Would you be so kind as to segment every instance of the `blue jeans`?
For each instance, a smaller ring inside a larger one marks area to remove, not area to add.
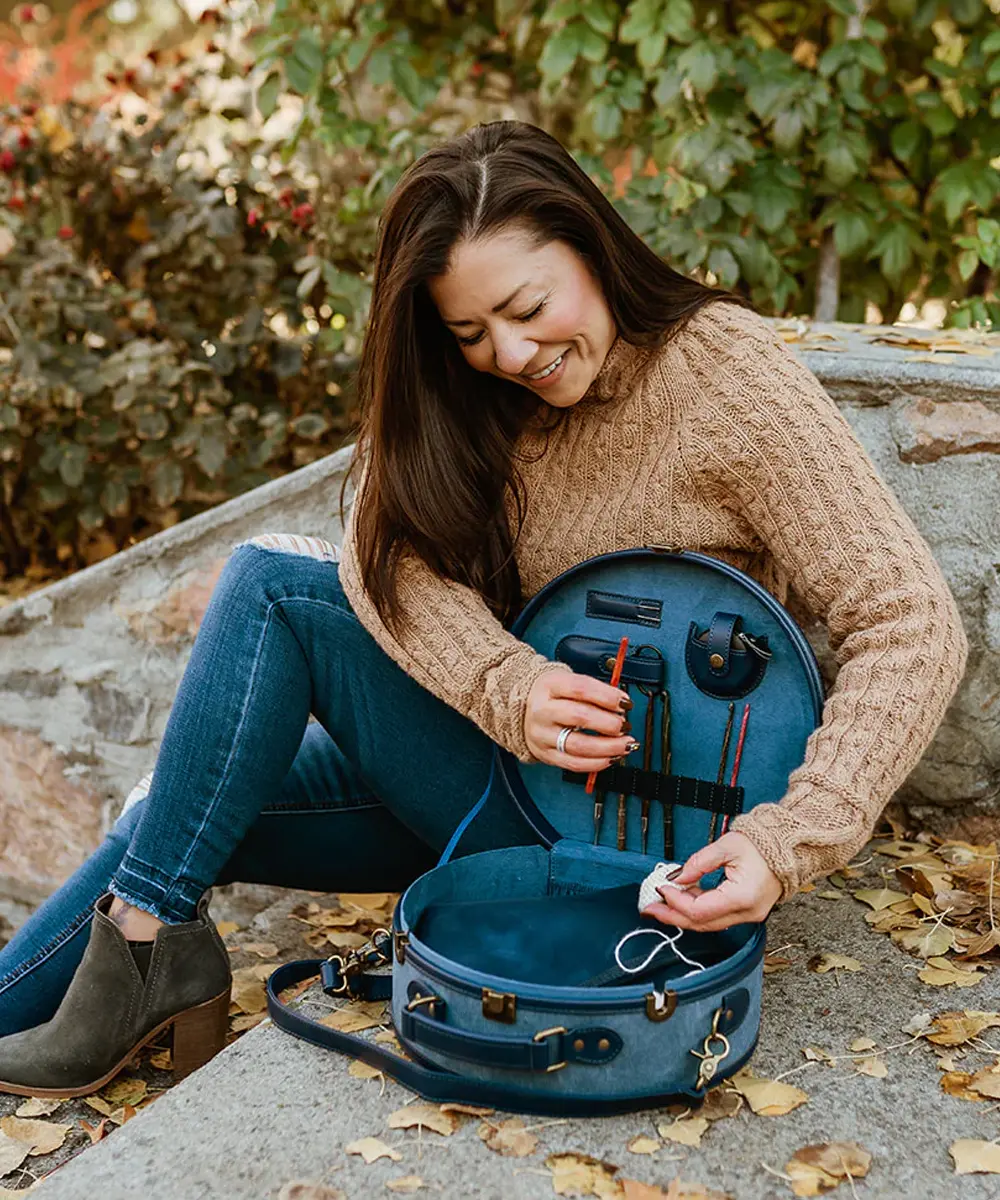
[[[148,796],[121,816],[104,842],[75,874],[37,910],[0,953],[0,1036],[47,1021],[58,1007],[86,947],[94,901],[107,890],[171,924],[190,920],[205,889],[218,882],[245,881],[319,890],[396,891],[433,865],[455,827],[481,794],[489,778],[492,743],[475,725],[416,683],[383,652],[360,623],[342,591],[336,562],[313,554],[270,548],[264,542],[239,545],[226,564],[209,604],[169,716]],[[462,839],[462,852],[536,841],[531,829],[495,783],[487,806]]]

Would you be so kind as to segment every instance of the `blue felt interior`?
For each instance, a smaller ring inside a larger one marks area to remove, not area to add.
[[[573,632],[615,643],[628,634],[630,651],[642,644],[655,646],[667,660],[666,679],[671,699],[672,774],[716,781],[729,703],[702,693],[689,676],[683,657],[691,621],[704,630],[718,611],[739,613],[748,634],[767,637],[772,656],[759,687],[735,700],[736,710],[724,781],[729,784],[744,705],[751,704],[738,784],[745,789],[744,812],[758,803],[780,801],[790,774],[803,761],[807,739],[822,717],[822,686],[814,654],[787,611],[764,589],[744,573],[708,556],[631,551],[589,560],[556,579],[531,601],[512,628],[517,636],[551,658],[560,639]],[[560,769],[542,764],[523,765],[508,754],[501,755],[501,768],[514,800],[551,845],[560,837],[587,849],[583,857],[592,867],[593,801],[580,786],[563,781]],[[587,592],[592,589],[662,600],[662,622],[659,628],[586,615]],[[674,809],[674,858],[681,861],[708,841],[711,814],[679,806]],[[611,850],[601,854],[603,886],[611,886],[604,874],[621,855],[615,848],[617,796],[607,795],[600,843]],[[654,801],[650,807],[649,860],[663,858],[663,808]],[[628,797],[627,850],[640,852],[640,798]],[[643,741],[646,698],[633,687],[631,722],[637,740]],[[654,769],[659,770],[660,703],[656,704]],[[629,756],[628,765],[642,766],[642,749]],[[649,861],[640,858],[641,870],[648,869]]]

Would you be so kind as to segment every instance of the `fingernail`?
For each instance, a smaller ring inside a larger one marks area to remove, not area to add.
[[[640,749],[640,743],[633,740],[629,745],[627,749],[627,753],[631,753]]]
[[[631,732],[632,727],[630,722],[628,720],[624,720],[622,723],[621,733],[624,734]]]
[[[631,699],[627,697],[625,697],[619,700],[619,711],[624,713],[630,711],[633,707],[633,703]]]

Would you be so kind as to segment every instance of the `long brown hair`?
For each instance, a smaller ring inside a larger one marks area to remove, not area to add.
[[[371,309],[358,375],[361,426],[349,479],[363,462],[363,475],[355,502],[354,537],[363,584],[384,623],[395,630],[402,616],[396,591],[401,553],[412,551],[440,576],[476,590],[499,620],[511,618],[523,601],[514,550],[523,512],[523,498],[513,448],[527,420],[542,403],[526,387],[471,368],[436,310],[425,284],[447,270],[451,250],[459,240],[478,238],[509,224],[525,227],[543,242],[559,239],[579,252],[600,284],[619,334],[636,345],[664,341],[709,300],[742,298],[691,279],[668,266],[633,231],[560,143],[538,127],[515,121],[501,121],[476,127],[423,154],[401,177],[381,216]],[[513,496],[516,518],[512,531],[504,508],[506,495]]]

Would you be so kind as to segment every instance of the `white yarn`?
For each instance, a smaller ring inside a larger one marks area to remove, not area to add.
[[[644,971],[665,946],[669,946],[679,959],[694,969],[684,974],[683,979],[707,969],[704,965],[687,957],[677,945],[683,933],[678,927],[673,936],[662,929],[636,928],[622,937],[615,948],[615,959],[619,968],[627,974],[635,974]],[[641,914],[646,908],[663,899],[656,889],[667,886],[685,890],[667,877],[680,870],[679,863],[658,863],[641,883],[637,908]],[[650,933],[661,940],[638,966],[626,966],[621,959],[622,948],[632,937]],[[656,993],[658,1008],[665,1004],[665,993]]]
[[[669,863],[659,862],[640,884],[638,903],[638,910],[641,914],[649,906],[662,900],[657,888],[664,886],[668,886],[683,890],[680,886],[672,882],[669,876],[680,870],[680,865],[676,863]]]

